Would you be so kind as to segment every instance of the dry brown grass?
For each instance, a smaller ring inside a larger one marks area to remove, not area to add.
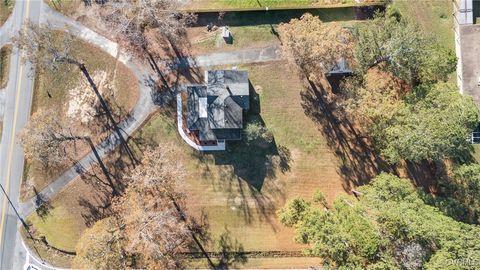
[[[227,234],[231,242],[236,244],[229,247],[233,249],[241,247],[246,251],[301,251],[304,246],[294,242],[294,231],[280,224],[276,216],[276,211],[283,206],[286,200],[297,196],[310,198],[316,189],[323,191],[330,203],[338,194],[344,194],[341,176],[337,173],[338,162],[315,123],[305,115],[301,104],[300,91],[303,87],[302,83],[284,62],[259,65],[250,65],[241,67],[249,70],[249,76],[252,84],[259,96],[261,115],[267,127],[274,133],[275,145],[268,148],[253,146],[231,145],[225,153],[213,154],[200,154],[189,147],[177,134],[174,109],[170,108],[161,110],[135,135],[130,144],[137,152],[150,144],[165,143],[174,145],[178,151],[178,160],[185,163],[187,175],[185,182],[187,201],[187,213],[199,219],[203,217],[207,225],[208,240],[203,242],[208,251],[220,251],[219,240],[221,236]],[[79,229],[73,234],[71,245],[80,234],[87,222],[91,210],[105,205],[94,192],[94,186],[85,183],[89,178],[76,179],[52,201],[52,205],[58,205],[70,210],[70,215],[77,217],[68,220],[80,224],[65,226]],[[245,264],[237,263],[235,267],[306,267],[319,264],[318,259],[305,257],[296,258],[250,258]],[[282,170],[279,164],[279,154],[272,150],[277,148],[277,152],[287,151],[291,154],[288,163],[289,169]],[[90,209],[79,203],[83,197],[88,197],[92,204]],[[202,265],[203,262],[196,261],[193,265]],[[264,166],[272,168],[265,171]],[[274,165],[265,164],[266,161]]]
[[[78,177],[71,182],[60,192],[53,198],[45,204],[44,212],[39,211],[27,217],[27,221],[31,226],[31,230],[35,238],[45,237],[49,245],[65,251],[74,252],[76,243],[85,229],[96,221],[110,214],[110,206],[113,198],[111,189],[105,175],[98,164],[89,169],[84,175]],[[120,150],[116,149],[106,158],[102,161],[109,172],[112,180],[120,191],[123,187],[123,183],[120,181],[122,173],[128,171],[131,165],[125,155],[122,155]],[[71,266],[72,257],[47,247],[44,243],[37,241],[27,240],[28,246],[37,248],[43,258],[56,266],[67,267]]]
[[[4,88],[7,85],[9,77],[9,71],[10,61],[12,49],[12,45],[9,44],[4,46],[0,49],[0,89]]]
[[[300,250],[302,246],[293,242],[293,231],[278,223],[275,212],[285,203],[286,199],[298,196],[309,198],[317,188],[323,191],[330,202],[339,194],[344,193],[342,180],[337,172],[338,166],[337,161],[318,128],[304,113],[301,103],[300,92],[303,87],[302,83],[284,62],[264,65],[251,65],[239,67],[248,69],[251,83],[259,95],[261,115],[267,127],[273,132],[277,150],[284,146],[290,153],[289,171],[282,172],[277,166],[269,176],[262,172],[265,161],[277,162],[276,154],[264,149],[247,147],[251,152],[239,150],[242,146],[229,148],[225,154],[197,154],[179,139],[176,133],[174,120],[169,115],[159,114],[150,121],[139,134],[142,138],[149,138],[154,141],[176,144],[183,153],[178,158],[186,163],[189,176],[187,180],[189,212],[197,216],[203,212],[207,214],[213,239],[217,239],[227,228],[233,237],[241,243],[246,250]],[[272,155],[270,159],[265,155]]]
[[[15,4],[15,0],[2,0],[0,4],[0,26],[2,26],[8,18],[10,15],[12,11]]]
[[[87,125],[79,123],[81,121],[68,121],[67,114],[69,99],[69,91],[79,85],[81,80],[85,80],[81,72],[76,66],[65,64],[56,72],[51,71],[37,72],[35,80],[32,109],[32,113],[38,110],[49,109],[55,108],[65,126],[67,126],[81,134],[86,134],[90,136],[95,144],[98,143],[111,131],[104,129],[104,122],[100,122],[97,118]],[[132,110],[138,98],[138,82],[136,78],[127,67],[100,49],[82,40],[76,40],[72,50],[74,56],[84,62],[92,77],[97,71],[106,71],[108,79],[115,89],[115,94],[109,105],[115,120],[119,122],[123,118]],[[55,179],[65,170],[73,165],[73,161],[56,168],[50,168],[46,172],[39,163],[31,162],[27,162],[25,168],[24,184],[22,188],[21,199],[24,200],[34,195],[33,190],[33,186],[38,192]],[[76,153],[71,155],[76,159],[80,158],[90,151],[90,147],[84,143],[79,143]],[[92,91],[90,88],[85,91]]]

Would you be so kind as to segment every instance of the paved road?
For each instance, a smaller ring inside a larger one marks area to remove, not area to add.
[[[30,64],[22,64],[19,53],[15,50],[12,54],[10,66],[9,81],[5,91],[4,124],[0,147],[0,183],[5,189],[14,205],[18,208],[18,200],[23,171],[24,159],[23,151],[20,145],[15,140],[16,135],[26,124],[30,113],[33,81],[29,76],[30,68]],[[0,269],[16,269],[13,264],[16,250],[18,252],[18,245],[16,248],[19,221],[13,209],[4,195],[0,193]],[[25,18],[37,24],[40,19],[40,13],[42,2],[41,0],[24,0],[22,1],[15,1],[15,6],[12,15],[0,32],[0,44],[4,44],[8,39],[22,27]]]

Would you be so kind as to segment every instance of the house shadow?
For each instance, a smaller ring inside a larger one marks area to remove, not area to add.
[[[237,177],[241,178],[257,191],[261,192],[265,179],[275,177],[277,165],[272,158],[279,155],[279,151],[274,137],[271,141],[267,141],[258,139],[249,142],[243,133],[241,141],[227,141],[227,147],[226,151],[213,152],[209,155],[212,155],[216,165],[231,165],[233,168],[233,174]],[[261,115],[260,98],[258,94],[251,83],[249,83],[250,105],[249,110],[244,113],[244,127],[250,123],[257,123],[263,127],[267,127]],[[287,167],[289,163],[284,161],[282,165]]]
[[[316,82],[306,79],[306,88],[301,92],[302,106],[306,114],[315,122],[327,141],[327,144],[337,158],[339,162],[337,171],[343,180],[343,187],[348,193],[356,186],[367,184],[370,180],[381,172],[388,172],[396,174],[396,168],[381,158],[372,144],[369,139],[362,135],[348,117],[341,106],[338,106],[335,100],[335,95],[331,94],[332,90],[329,90],[325,87],[331,87],[327,79],[324,79],[320,82]]]
[[[285,184],[277,179],[279,173],[285,174],[290,170],[291,154],[288,148],[277,144],[274,137],[270,140],[257,139],[248,141],[243,133],[241,141],[227,141],[226,151],[210,152],[193,151],[192,155],[199,161],[198,166],[202,173],[202,178],[207,180],[215,190],[222,190],[227,197],[227,207],[237,210],[238,214],[243,216],[243,220],[248,224],[259,218],[270,224],[273,230],[277,230],[275,223],[276,202],[285,200]],[[265,122],[261,115],[260,99],[252,84],[249,84],[250,107],[244,116],[244,125],[253,121],[265,128]],[[263,195],[262,190],[268,178],[268,193]]]

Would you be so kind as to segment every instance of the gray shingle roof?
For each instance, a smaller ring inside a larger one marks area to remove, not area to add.
[[[247,71],[229,70],[211,70],[206,72],[206,85],[193,85],[187,87],[188,98],[187,103],[187,125],[189,130],[194,131],[199,131],[199,135],[201,141],[220,139],[240,139],[241,135],[240,129],[243,129],[243,110],[249,109],[249,88],[248,75]]]

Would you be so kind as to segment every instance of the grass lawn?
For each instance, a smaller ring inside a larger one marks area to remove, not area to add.
[[[0,89],[6,87],[8,81],[9,71],[10,62],[12,47],[12,45],[6,45],[0,49]]]
[[[93,222],[109,212],[109,207],[111,203],[111,190],[102,183],[106,182],[105,176],[101,173],[101,169],[96,165],[88,171],[88,173],[72,181],[49,202],[46,204],[45,211],[39,211],[27,217],[27,222],[31,227],[32,233],[37,240],[44,236],[50,246],[69,252],[74,252],[76,243],[87,226],[91,226]],[[48,248],[44,243],[38,241],[34,242],[30,240],[28,243],[30,247],[34,247],[38,249],[44,259],[56,266],[69,267],[73,256]],[[116,149],[103,161],[110,174],[113,179],[119,179],[119,174],[121,170],[128,171],[129,167],[125,156],[119,155],[119,149]],[[28,239],[24,234],[24,239]]]
[[[48,214],[40,216],[37,214],[33,214],[27,217],[27,221],[34,236],[37,240],[44,236],[50,246],[66,251],[75,251],[75,245],[79,238],[81,233],[86,227],[85,223],[82,216],[87,212],[80,205],[81,198],[87,201],[94,201],[93,197],[97,195],[100,198],[99,194],[92,192],[91,187],[87,185],[79,179],[68,186],[54,198],[49,206]],[[40,241],[33,241],[27,237],[24,230],[22,236],[31,250],[36,250],[44,260],[58,267],[70,267],[71,261],[73,257],[49,248]],[[86,193],[87,189],[90,192]]]
[[[259,25],[257,26],[250,26],[230,27],[230,30],[233,36],[233,40],[232,44],[227,44],[222,37],[220,28],[212,32],[207,32],[204,27],[187,28],[187,34],[193,49],[193,54],[202,54],[223,51],[235,50],[271,46],[280,44],[279,40],[275,34],[276,32],[276,26],[264,25]]]
[[[0,4],[0,26],[3,25],[8,18],[11,13],[13,9],[15,0],[2,0]]]
[[[186,189],[188,213],[193,216],[204,216],[209,229],[210,237],[204,244],[209,251],[219,251],[219,237],[228,235],[231,250],[260,251],[300,251],[305,246],[295,243],[293,231],[279,223],[275,213],[290,198],[298,196],[310,198],[316,189],[323,191],[330,203],[338,194],[343,194],[342,180],[337,172],[338,166],[337,161],[315,124],[304,114],[300,98],[301,82],[284,61],[270,64],[241,66],[249,71],[250,80],[257,94],[252,101],[260,103],[261,119],[274,134],[275,141],[266,147],[261,145],[246,145],[242,142],[229,144],[227,152],[211,154],[196,152],[179,138],[176,128],[175,114],[168,110],[162,110],[151,118],[141,130],[136,133],[134,141],[140,144],[159,143],[168,143],[176,146],[178,150],[178,159],[185,163],[187,172]],[[97,190],[77,178],[52,201],[53,209],[46,219],[51,224],[46,224],[38,218],[32,219],[35,228],[37,223],[49,242],[72,247],[86,224],[85,213],[89,213],[87,205],[79,199],[88,195],[94,203],[102,200],[91,194]],[[301,258],[264,259],[252,258],[244,264],[234,264],[238,267],[278,267],[282,266],[305,267],[320,264],[316,258],[300,257]],[[55,227],[54,220],[63,220],[76,223],[64,226],[77,232],[71,232],[72,237],[56,237],[54,230],[43,228],[48,226]],[[62,208],[70,210],[63,218]],[[192,265],[202,265],[202,261],[194,261]],[[56,204],[60,210],[55,211]]]
[[[229,27],[233,37],[233,41],[230,45],[222,39],[220,27],[214,31],[208,32],[205,27],[195,27],[187,28],[187,37],[191,45],[191,49],[190,53],[195,55],[246,49],[267,47],[271,46],[280,45],[280,41],[277,33],[278,24],[260,24],[262,25],[246,26],[233,26]],[[357,22],[351,20],[337,22],[341,25],[347,27],[351,27]]]
[[[410,17],[419,23],[425,31],[427,33],[429,33],[438,40],[438,42],[444,46],[453,50],[455,49],[454,40],[453,18],[452,14],[453,10],[453,5],[451,0],[424,0],[420,1],[416,0],[394,0],[392,5],[400,10],[404,14]]]
[[[69,268],[74,257],[74,256],[65,254],[57,251],[44,245],[39,239],[35,241],[28,237],[28,234],[23,227],[20,230],[21,235],[23,238],[24,242],[29,248],[32,253],[36,258],[40,258],[45,261],[57,267],[65,268]]]
[[[276,257],[274,258],[248,258],[246,264],[236,263],[233,265],[228,265],[231,267],[247,267],[251,268],[272,269],[294,269],[298,268],[300,269],[304,269],[310,266],[317,267],[322,264],[320,259],[315,257]],[[205,261],[204,259],[191,260],[190,266],[194,268],[208,269],[209,265]],[[214,263],[218,262],[214,259],[213,259]]]
[[[453,19],[453,5],[451,0],[424,0],[420,1],[414,0],[394,0],[392,5],[400,10],[405,15],[416,21],[421,26],[423,30],[437,40],[441,45],[454,51],[455,51],[455,39]],[[455,71],[449,77],[449,81],[456,84],[457,79]]]
[[[223,10],[240,9],[263,8],[263,9],[267,7],[272,8],[297,8],[320,7],[336,6],[347,5],[351,5],[355,1],[351,0],[284,0],[192,0],[191,3],[184,7],[187,10]]]
[[[101,198],[101,195],[91,190],[91,187],[84,183],[81,179],[69,185],[54,198],[49,206],[48,214],[40,216],[37,214],[33,214],[27,217],[27,221],[33,234],[36,239],[45,238],[49,245],[62,250],[70,252],[75,251],[75,246],[82,232],[87,227],[83,217],[87,213],[86,208],[81,206],[82,201],[95,202],[94,196]],[[31,250],[36,250],[44,260],[58,267],[70,267],[73,257],[58,251],[53,250],[40,241],[33,241],[27,237],[24,231],[23,236]]]
[[[178,146],[183,154],[179,158],[187,164],[188,180],[188,208],[190,213],[205,213],[208,217],[213,240],[209,248],[214,248],[215,242],[223,232],[229,231],[233,239],[238,241],[246,251],[266,251],[270,250],[283,251],[299,250],[303,247],[293,242],[293,232],[279,223],[275,213],[285,203],[286,199],[298,196],[309,198],[317,188],[322,190],[330,202],[340,193],[344,193],[340,177],[337,173],[337,161],[314,123],[305,115],[301,106],[300,93],[302,83],[284,62],[265,65],[251,65],[239,67],[248,69],[251,82],[258,95],[262,119],[268,128],[274,133],[275,144],[266,148],[238,143],[230,143],[226,152],[214,154],[202,154],[194,151],[178,138],[174,121],[171,116],[157,115],[140,131],[139,136],[159,142],[167,142]],[[288,166],[277,166],[281,155],[286,156]]]
[[[67,205],[58,205],[54,204],[52,210],[46,218],[42,218],[36,214],[31,216],[27,220],[28,223],[35,224],[35,229],[37,232],[38,236],[48,236],[47,240],[49,244],[54,246],[59,249],[67,251],[75,251],[75,245],[80,233],[84,228],[79,224],[82,224],[74,221],[78,216],[71,212]],[[55,223],[55,227],[51,225]]]
[[[70,91],[80,85],[86,80],[80,71],[76,66],[67,64],[62,64],[57,72],[47,71],[37,72],[35,81],[32,108],[33,113],[38,110],[55,108],[60,115],[63,124],[82,134],[86,134],[90,135],[95,143],[99,142],[100,138],[104,136],[105,132],[93,131],[92,127],[100,123],[95,122],[97,118],[93,119],[88,125],[79,123],[81,121],[67,119],[67,112],[69,108],[69,103],[72,99]],[[72,54],[78,59],[84,62],[92,77],[98,72],[105,72],[106,80],[114,89],[114,95],[110,104],[111,109],[118,115],[117,120],[125,116],[134,106],[138,98],[138,86],[136,78],[127,67],[100,49],[81,40],[75,40],[73,44]],[[22,189],[22,194],[21,198],[24,200],[29,197],[33,196],[33,187],[38,191],[42,189],[59,175],[72,164],[66,164],[57,168],[52,168],[48,171],[45,171],[40,164],[27,162],[25,169],[24,185]],[[78,151],[79,157],[90,150],[85,144]],[[92,91],[88,86],[84,91]],[[102,86],[98,85],[101,91]],[[112,107],[112,103],[117,104]]]
[[[477,163],[480,163],[480,144],[473,144],[472,147],[473,145],[473,150],[472,155],[474,159],[475,159]]]

